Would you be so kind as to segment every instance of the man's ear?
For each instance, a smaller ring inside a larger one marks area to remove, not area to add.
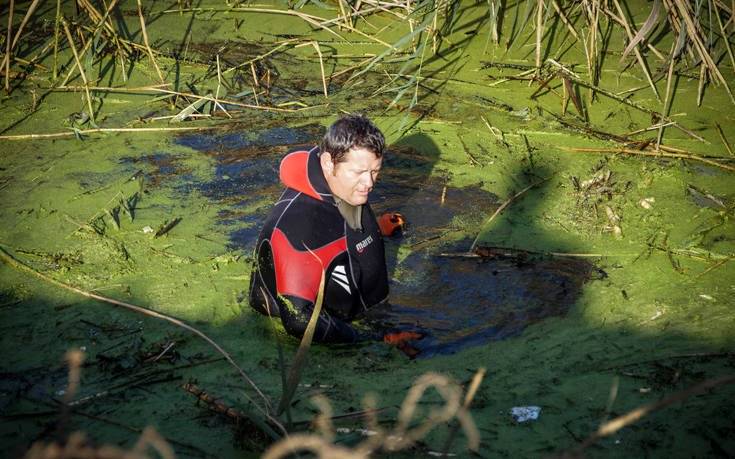
[[[334,169],[334,165],[332,159],[331,154],[327,152],[322,152],[319,157],[320,157],[320,163],[323,171],[328,174],[332,174]]]

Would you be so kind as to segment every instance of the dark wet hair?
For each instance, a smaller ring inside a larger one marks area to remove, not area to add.
[[[381,131],[363,114],[350,114],[343,116],[329,127],[321,142],[320,151],[330,153],[333,163],[336,164],[345,160],[344,157],[349,150],[353,148],[364,148],[374,153],[377,158],[382,157],[385,146],[385,139]]]

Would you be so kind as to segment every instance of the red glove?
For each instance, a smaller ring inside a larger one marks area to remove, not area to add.
[[[387,237],[392,235],[399,229],[403,229],[405,224],[405,220],[401,213],[393,212],[387,212],[382,215],[378,218],[378,222],[380,229],[382,235]]]
[[[408,343],[408,341],[415,340],[423,338],[424,335],[420,333],[408,331],[402,331],[400,332],[394,332],[385,334],[383,338],[384,342],[395,346],[407,356],[411,359],[414,359],[420,352],[420,350],[415,348]]]
[[[410,340],[415,340],[423,338],[423,334],[415,332],[409,331],[402,331],[396,332],[388,333],[384,335],[383,340],[386,343],[394,345],[398,345]]]

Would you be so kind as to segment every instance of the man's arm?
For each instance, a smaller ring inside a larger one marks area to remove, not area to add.
[[[284,328],[290,335],[301,338],[305,332],[314,310],[314,303],[301,298],[288,295],[279,295],[277,299],[280,315]],[[350,343],[372,338],[371,334],[359,332],[347,322],[333,316],[323,309],[321,309],[314,334],[314,341],[324,343]]]

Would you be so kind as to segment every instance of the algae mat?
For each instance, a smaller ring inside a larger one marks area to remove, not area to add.
[[[172,125],[156,118],[178,114],[187,104],[149,94],[98,92],[96,124],[104,128],[196,128],[192,131],[87,132],[79,117],[86,105],[81,92],[48,91],[49,77],[37,68],[3,100],[2,136],[70,132],[61,138],[3,138],[0,159],[0,245],[14,257],[53,278],[82,289],[175,316],[197,327],[222,345],[274,404],[282,396],[279,346],[289,363],[299,343],[248,308],[247,299],[252,248],[262,220],[281,190],[276,178],[279,160],[288,150],[311,147],[340,111],[364,110],[385,131],[390,144],[384,171],[371,200],[376,211],[399,210],[410,222],[401,236],[387,240],[392,306],[374,311],[372,320],[424,330],[414,361],[382,342],[348,346],[313,346],[291,407],[292,431],[311,431],[315,394],[329,398],[336,416],[358,412],[365,394],[376,393],[381,425],[392,426],[409,386],[425,371],[441,372],[464,386],[480,367],[488,371],[470,408],[481,435],[479,456],[539,457],[572,448],[597,429],[601,422],[709,379],[735,374],[734,289],[733,173],[716,166],[678,159],[573,153],[563,148],[619,148],[621,144],[603,133],[625,134],[651,126],[650,114],[600,96],[587,104],[587,119],[561,114],[555,94],[513,79],[533,60],[531,46],[486,47],[486,34],[476,32],[487,16],[469,6],[459,14],[442,53],[423,61],[417,103],[390,104],[396,92],[384,92],[384,74],[370,70],[356,80],[332,79],[325,99],[315,47],[283,48],[251,69],[268,88],[257,103],[296,111],[268,111],[225,103],[217,117]],[[212,412],[181,387],[191,382],[236,410],[253,413],[258,396],[204,341],[178,327],[77,295],[2,264],[0,271],[0,310],[3,350],[0,444],[7,457],[20,456],[34,441],[55,439],[68,374],[62,359],[68,348],[82,348],[87,356],[65,430],[84,430],[93,443],[132,446],[142,428],[152,424],[181,457],[239,457],[262,452],[266,442],[253,428]],[[153,47],[182,51],[178,59],[158,55],[166,79],[201,94],[218,91],[216,53],[224,70],[261,55],[295,37],[319,41],[328,74],[381,47],[368,40],[342,40],[293,16],[236,15],[212,10],[163,13],[156,5],[146,12]],[[593,457],[733,456],[733,386],[721,386],[655,413],[601,441],[586,453]],[[707,86],[701,108],[696,106],[697,81],[681,73],[670,112],[702,141],[669,126],[664,143],[703,156],[727,157],[716,123],[726,139],[735,139],[732,111],[722,86]],[[125,84],[117,67],[87,66],[89,71],[110,86],[141,87],[155,83],[156,70],[142,58],[129,68]],[[622,73],[607,63],[599,85],[618,93],[646,83],[635,68]],[[254,104],[248,66],[242,74],[224,73],[231,102]],[[442,451],[452,428],[438,427],[410,450],[392,455],[423,456]],[[350,416],[334,419],[339,445],[361,442],[362,420]],[[397,41],[403,28],[387,15],[370,16],[385,41]],[[583,49],[550,45],[551,56],[566,63],[583,62]],[[509,411],[522,405],[542,408],[536,421],[516,422]],[[135,5],[125,1],[117,20],[139,31]],[[418,418],[444,403],[433,391],[420,401]],[[633,92],[634,102],[661,109],[649,91]],[[461,433],[448,452],[459,457],[470,456]],[[45,11],[37,30],[49,30],[55,11]],[[645,20],[645,5],[629,2],[635,16]],[[304,9],[316,15],[335,14],[314,4]],[[61,49],[68,69],[74,63],[69,49]],[[53,64],[50,54],[41,62],[48,70]]]

